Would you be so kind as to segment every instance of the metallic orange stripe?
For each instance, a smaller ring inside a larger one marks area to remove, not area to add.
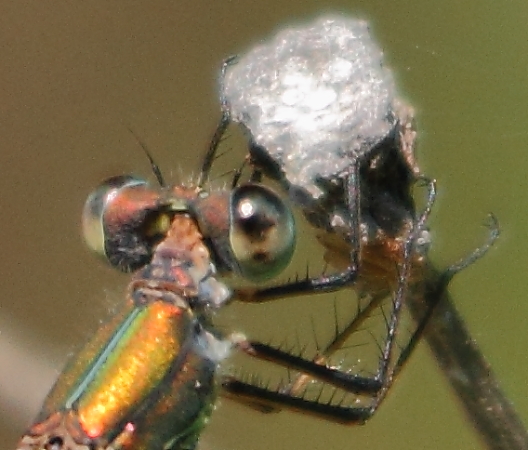
[[[78,415],[81,425],[91,438],[97,437],[109,432],[145,399],[162,380],[176,357],[180,349],[180,333],[184,333],[182,325],[182,310],[172,305],[161,302],[156,302],[145,307],[132,323],[121,340],[98,371],[94,380],[79,400]]]

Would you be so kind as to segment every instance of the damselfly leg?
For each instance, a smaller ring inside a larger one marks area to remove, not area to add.
[[[350,253],[344,250],[345,254],[367,255],[371,263],[361,270],[361,259],[359,259],[360,272],[365,280],[372,276],[381,277],[386,286],[392,286],[391,297],[391,310],[388,318],[385,341],[381,344],[380,361],[376,373],[369,377],[354,374],[328,366],[325,361],[334,354],[372,311],[387,294],[374,296],[349,325],[336,335],[334,340],[324,349],[317,360],[310,360],[258,341],[242,341],[237,346],[252,357],[269,361],[302,374],[292,383],[273,389],[228,376],[222,380],[224,395],[264,411],[271,411],[282,408],[297,410],[323,417],[330,420],[348,423],[362,423],[373,415],[383,400],[392,383],[421,337],[430,315],[425,315],[410,338],[405,348],[396,356],[396,339],[402,308],[408,294],[409,282],[424,262],[423,238],[426,233],[426,222],[435,198],[435,182],[425,180],[428,187],[428,192],[423,213],[418,217],[406,221],[406,226],[389,241],[388,233],[377,233],[375,238],[363,241],[363,248]],[[338,286],[332,283],[316,285],[311,277],[301,281],[262,288],[240,288],[235,290],[234,300],[253,303],[259,303],[295,295],[304,295],[337,290]],[[353,407],[346,405],[309,399],[302,393],[306,383],[312,378],[350,393],[373,398],[369,406],[363,407]],[[461,262],[447,269],[444,278],[468,266],[487,251],[497,237],[498,228],[495,222],[490,228],[490,236],[486,244]],[[264,171],[251,157],[252,169],[250,180],[261,179]],[[229,111],[225,110],[215,136],[224,133],[229,122]],[[237,186],[242,173],[237,170],[233,184]],[[210,147],[209,159],[213,157],[216,147]],[[380,275],[380,267],[388,267],[387,272]],[[378,162],[377,171],[381,173],[382,162]],[[448,285],[441,282],[443,290]],[[375,267],[373,275],[369,267]],[[431,302],[431,310],[436,306]]]

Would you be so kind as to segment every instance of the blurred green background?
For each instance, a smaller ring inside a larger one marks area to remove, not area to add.
[[[80,212],[87,193],[106,176],[127,172],[148,174],[148,164],[127,128],[132,127],[145,141],[172,180],[194,173],[219,115],[216,80],[222,59],[247,48],[283,25],[308,20],[324,12],[340,12],[368,19],[404,94],[417,109],[420,142],[418,158],[425,173],[438,179],[440,194],[431,223],[434,234],[433,258],[440,263],[451,262],[482,241],[486,232],[480,226],[489,210],[500,218],[503,234],[497,247],[483,260],[460,275],[452,284],[453,297],[519,413],[528,423],[528,353],[525,349],[527,308],[525,270],[528,266],[526,144],[528,116],[528,3],[521,0],[501,2],[487,0],[386,2],[381,0],[261,2],[245,0],[233,2],[168,1],[88,2],[31,0],[23,2],[5,1],[0,6],[0,189],[2,193],[0,225],[0,443],[9,450],[29,422],[69,354],[88,337],[120,299],[128,277],[114,273],[87,252],[80,238]],[[203,439],[203,448],[218,450],[305,449],[481,449],[427,348],[422,344],[380,412],[366,427],[345,427],[285,412],[267,417],[222,400]],[[272,314],[285,315],[289,307],[277,304]],[[238,327],[250,335],[249,320]],[[284,331],[268,329],[271,336]]]

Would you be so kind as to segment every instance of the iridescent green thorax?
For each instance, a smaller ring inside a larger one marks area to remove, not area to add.
[[[201,319],[188,304],[191,298],[198,295],[200,284],[211,277],[209,254],[193,221],[187,215],[175,218],[173,225],[174,231],[158,246],[150,264],[137,272],[130,284],[126,301],[119,313],[100,329],[82,351],[73,358],[48,396],[34,426],[30,430],[19,446],[20,450],[38,450],[52,448],[123,450],[194,449],[199,433],[211,412],[215,394],[214,375],[217,363],[214,351],[207,347],[217,339],[201,325]]]

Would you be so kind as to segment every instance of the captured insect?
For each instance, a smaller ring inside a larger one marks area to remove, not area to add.
[[[393,242],[399,246],[382,254],[398,256],[384,262],[377,252],[371,268],[363,272],[381,279],[390,273],[390,307],[377,370],[374,374],[358,374],[295,354],[278,347],[249,339],[237,332],[221,333],[215,325],[215,313],[233,301],[262,302],[296,295],[335,291],[354,282],[355,272],[347,270],[343,274],[322,276],[265,287],[229,287],[223,277],[229,273],[237,273],[249,282],[267,282],[281,273],[289,263],[295,248],[296,228],[291,211],[274,191],[260,183],[256,174],[246,183],[237,176],[229,189],[208,189],[207,185],[214,157],[229,122],[224,103],[224,114],[207,152],[198,181],[195,185],[168,186],[156,165],[151,161],[159,186],[154,187],[134,176],[119,176],[107,180],[89,196],[83,211],[83,231],[88,246],[118,270],[132,274],[120,311],[98,330],[93,339],[70,362],[47,397],[41,411],[18,445],[17,450],[188,450],[196,447],[202,430],[213,410],[216,395],[220,394],[262,411],[289,409],[348,424],[363,424],[375,413],[424,332],[430,313],[417,325],[405,348],[399,349],[396,339],[400,323],[401,309],[407,297],[415,266],[423,259],[427,220],[435,199],[435,182],[424,179],[427,193],[422,212],[406,215],[404,228]],[[299,373],[293,382],[276,389],[219,372],[219,366],[232,350],[240,350],[251,357],[267,361]],[[303,386],[312,379],[371,400],[365,405],[326,402],[304,396]],[[441,286],[444,290],[452,276],[483,255],[495,240],[498,230],[493,224],[486,244],[441,274]],[[326,357],[339,348],[346,336],[369,312],[367,307],[361,311],[324,351]],[[368,260],[358,237],[348,239],[348,253],[360,263]],[[352,218],[356,209],[347,203],[349,210],[342,218]],[[377,275],[385,266],[391,269]],[[226,62],[221,75],[225,80]],[[429,312],[436,306],[431,302]]]
[[[446,273],[434,267],[427,254],[432,239],[426,228],[417,239],[420,249],[410,260],[401,252],[416,212],[414,189],[424,178],[416,160],[416,132],[412,108],[399,98],[391,71],[384,66],[382,52],[371,36],[368,24],[364,21],[339,15],[319,18],[310,23],[286,28],[255,46],[231,63],[222,86],[222,96],[226,119],[240,124],[249,140],[248,161],[252,171],[251,179],[261,180],[263,176],[276,180],[317,231],[317,238],[326,250],[325,260],[339,271],[332,282],[349,285],[360,298],[373,299],[366,311],[399,288],[402,273],[410,272],[405,302],[416,323],[423,323],[428,314],[434,315],[425,336],[438,362],[461,401],[469,419],[490,448],[525,448],[528,444],[528,434],[522,422],[502,390],[446,290]],[[492,235],[499,236],[496,221],[491,216]],[[316,286],[321,280],[305,281]]]

